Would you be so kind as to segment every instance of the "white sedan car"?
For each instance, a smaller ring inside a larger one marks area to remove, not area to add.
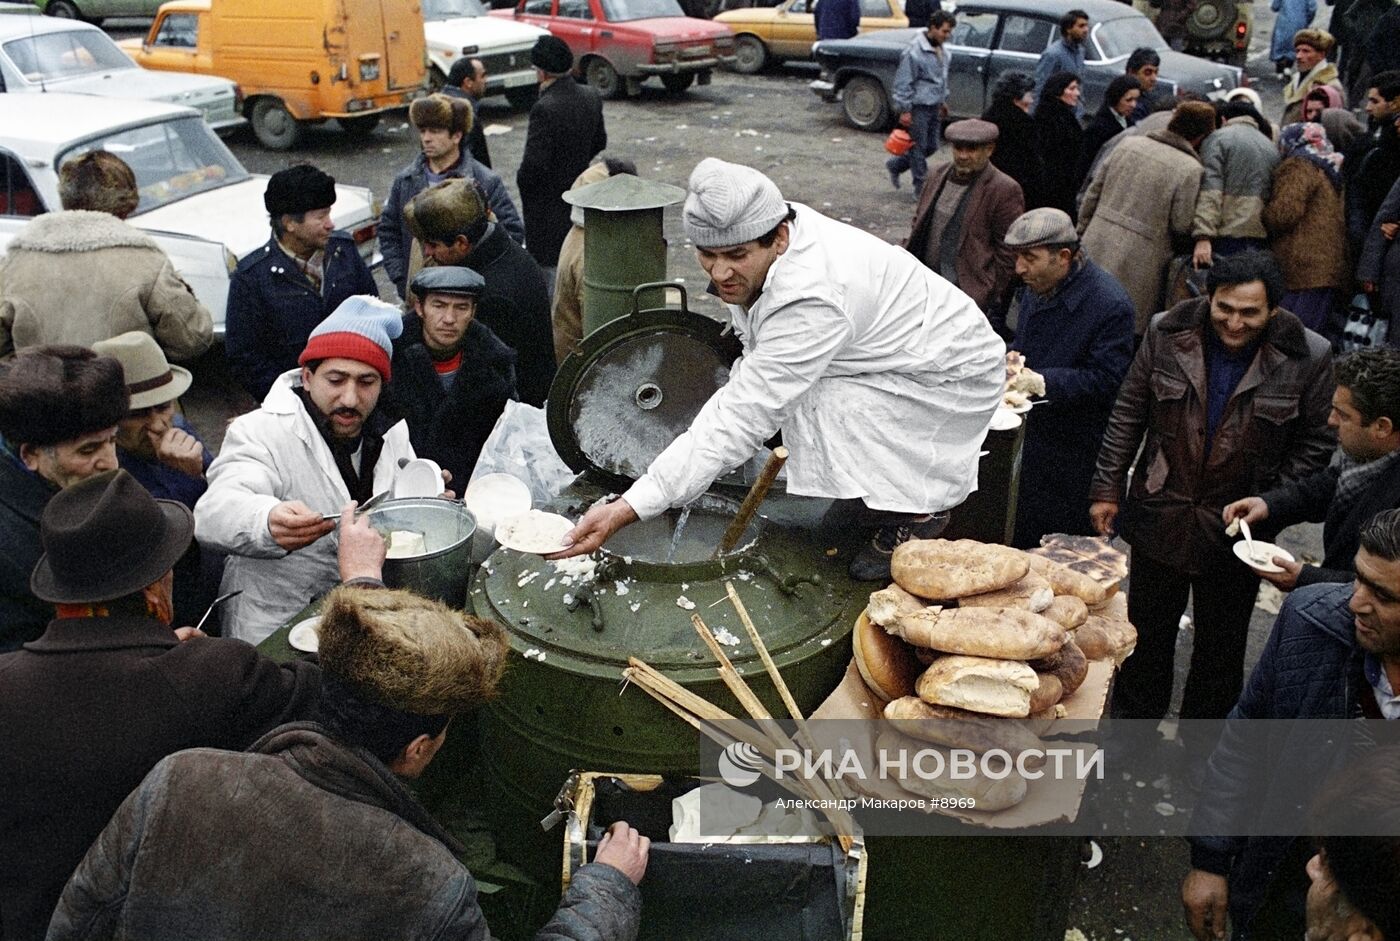
[[[530,56],[536,41],[548,31],[528,24],[487,16],[488,10],[481,0],[423,0],[424,27],[434,86],[440,86],[456,60],[463,58],[479,58],[486,70],[486,91],[487,95],[502,94],[517,108],[528,108],[536,97],[538,80]]]
[[[33,215],[60,209],[57,168],[70,159],[100,148],[121,157],[134,170],[141,196],[136,212],[126,220],[154,237],[212,315],[216,337],[223,337],[229,279],[238,261],[260,249],[271,235],[263,200],[267,176],[250,174],[192,108],[146,101],[105,99],[82,95],[0,95],[0,252]],[[365,261],[373,266],[382,260],[375,250],[379,207],[366,188],[338,185],[332,217],[336,227],[351,233]]]

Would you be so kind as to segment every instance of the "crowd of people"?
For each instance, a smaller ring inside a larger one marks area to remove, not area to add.
[[[637,168],[608,157],[601,99],[574,80],[568,46],[546,35],[532,53],[541,81],[517,178],[521,213],[494,169],[475,116],[486,67],[465,58],[442,94],[416,101],[408,114],[422,150],[395,178],[378,227],[388,278],[402,303],[383,301],[354,241],[331,224],[335,180],[309,164],[274,173],[265,190],[270,240],[230,280],[226,346],[231,372],[257,405],[230,422],[216,456],[178,410],[193,360],[213,342],[210,316],[152,241],[121,220],[136,204],[135,177],[116,155],[93,151],[62,166],[64,210],[33,221],[0,264],[0,488],[0,848],[0,937],[239,938],[253,912],[274,937],[489,936],[456,843],[406,789],[441,749],[450,719],[491,699],[508,650],[502,627],[383,585],[384,541],[355,512],[419,455],[443,467],[443,490],[461,492],[507,402],[544,403],[558,363],[580,340],[584,224],[562,194]],[[1370,75],[1362,128],[1323,62],[1332,37],[1306,25],[1292,35],[1296,67],[1277,128],[1249,90],[1219,104],[1163,93],[1156,52],[1138,49],[1090,116],[1079,101],[1089,17],[1072,10],[1035,72],[1004,75],[985,116],[942,126],[955,14],[934,9],[901,64],[894,94],[915,146],[886,165],[895,187],[911,172],[918,202],[905,244],[895,246],[790,199],[761,171],[707,157],[692,172],[681,223],[744,348],[727,382],[624,494],[588,509],[560,555],[591,553],[622,527],[687,503],[781,432],[791,493],[833,500],[823,530],[847,535],[851,577],[885,584],[899,543],[937,536],[976,483],[979,450],[1001,399],[1009,356],[1044,376],[1045,394],[1026,422],[1013,543],[1033,548],[1050,532],[1122,538],[1131,547],[1129,613],[1140,639],[1116,683],[1114,717],[1158,721],[1170,709],[1181,615],[1193,604],[1193,643],[1181,718],[1400,718],[1400,355],[1382,328],[1362,339],[1343,318],[1362,302],[1384,328],[1399,303],[1400,72]],[[1331,838],[1314,857],[1297,842],[1196,837],[1182,899],[1198,939],[1249,932],[1276,872],[1295,889],[1296,925],[1397,938],[1395,837]],[[574,880],[542,938],[634,938],[649,843],[619,822]],[[1192,784],[1221,805],[1244,803],[1280,771],[1229,737],[1184,740]],[[1265,540],[1298,521],[1322,521],[1325,556],[1316,567],[1277,557],[1266,573],[1235,558],[1227,528],[1239,520]],[[321,603],[320,662],[273,663],[253,648],[313,602]],[[1261,578],[1288,594],[1259,665],[1245,678],[1245,641]],[[1393,781],[1397,762],[1377,753],[1365,780]],[[219,594],[232,595],[203,631],[193,627]],[[928,163],[945,139],[951,159]]]

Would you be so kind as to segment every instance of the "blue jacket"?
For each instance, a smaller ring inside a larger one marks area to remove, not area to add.
[[[1211,755],[1191,827],[1191,833],[1230,833],[1240,829],[1233,821],[1281,819],[1297,816],[1296,796],[1278,782],[1321,781],[1344,764],[1351,753],[1344,747],[1324,752],[1317,749],[1316,732],[1305,723],[1277,722],[1266,733],[1256,724],[1247,737],[1242,731],[1254,720],[1359,719],[1361,695],[1372,695],[1362,672],[1364,652],[1355,641],[1353,617],[1347,607],[1352,591],[1351,584],[1322,584],[1295,589],[1285,600],[1261,656]],[[1249,938],[1250,926],[1293,842],[1291,837],[1194,836],[1190,838],[1192,867],[1229,877],[1230,916],[1236,940]]]
[[[1066,41],[1062,36],[1050,45],[1042,55],[1037,63],[1034,75],[1037,104],[1046,81],[1053,75],[1060,72],[1069,72],[1079,77],[1082,85],[1085,65],[1085,55],[1083,43],[1073,44]],[[1083,115],[1082,98],[1081,103],[1076,109],[1076,114]]]
[[[843,39],[853,37],[859,32],[860,14],[860,0],[819,0],[815,10],[815,20],[819,39]]]
[[[312,330],[349,296],[361,294],[378,297],[378,286],[349,234],[336,230],[326,245],[322,289],[319,293],[273,238],[262,248],[242,260],[231,280],[227,304],[225,349],[232,374],[260,403],[278,375],[295,366]]]
[[[943,105],[947,97],[951,51],[945,43],[936,53],[926,34],[920,33],[906,46],[897,69],[894,84],[893,95],[897,110],[902,113],[908,111],[914,106],[935,107]]]
[[[1088,493],[1101,440],[1119,388],[1132,360],[1134,308],[1125,290],[1111,274],[1086,258],[1050,297],[1041,297],[1023,286],[1020,292],[1017,331],[1011,348],[1023,353],[1029,368],[1045,376],[1047,403],[1035,406],[1028,418],[1023,446],[1016,543],[1035,548],[1044,532],[1089,533]]]
[[[393,283],[401,297],[406,297],[407,281],[413,234],[404,217],[403,209],[419,193],[428,187],[428,169],[426,157],[420,152],[409,166],[396,175],[380,217],[378,235],[385,273]],[[458,163],[445,175],[449,178],[464,178],[469,174],[481,187],[498,223],[517,244],[524,245],[525,235],[524,223],[500,176],[482,164],[463,145]]]

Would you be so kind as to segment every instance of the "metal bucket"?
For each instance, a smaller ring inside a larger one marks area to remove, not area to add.
[[[387,538],[392,531],[408,531],[422,534],[426,551],[420,555],[402,558],[386,558],[382,577],[388,586],[410,590],[423,596],[439,600],[455,608],[464,608],[470,572],[471,538],[477,526],[472,514],[459,502],[436,498],[406,498],[387,501],[365,514],[369,525]]]

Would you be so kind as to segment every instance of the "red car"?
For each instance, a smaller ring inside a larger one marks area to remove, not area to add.
[[[657,75],[670,92],[679,94],[689,88],[698,76],[700,84],[708,84],[715,66],[734,63],[734,36],[727,25],[686,16],[676,0],[520,0],[514,10],[496,10],[490,15],[513,18],[546,29],[569,45],[582,76],[605,97],[618,97],[636,92],[644,79]]]

